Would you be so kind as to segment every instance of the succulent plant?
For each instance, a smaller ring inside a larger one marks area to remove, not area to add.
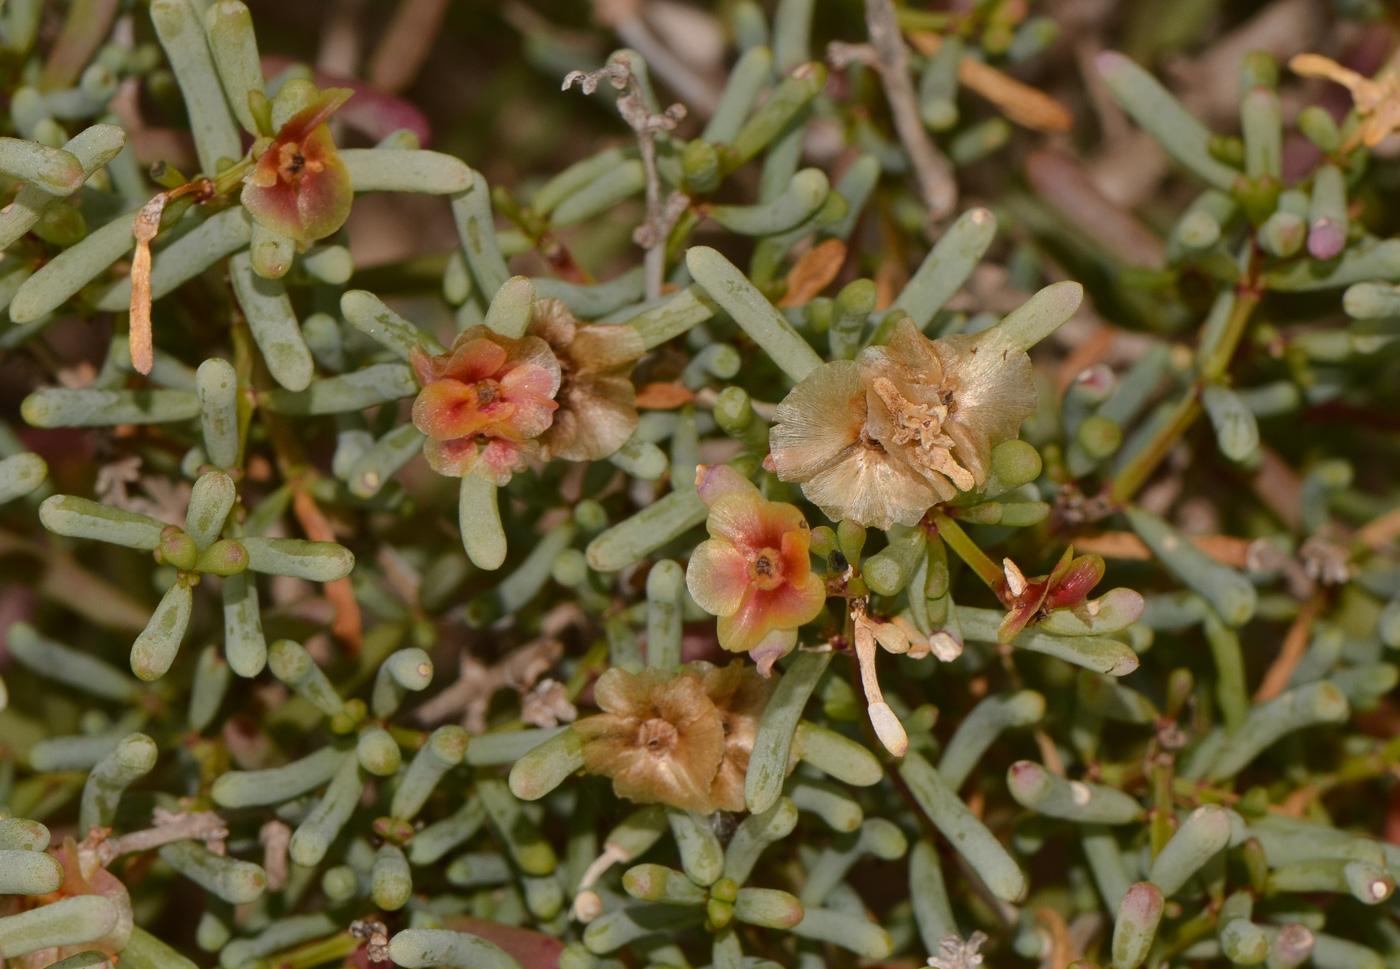
[[[590,28],[553,25],[549,6],[397,3],[361,79],[259,55],[282,45],[274,13],[238,0],[10,0],[0,11],[0,65],[9,98],[0,139],[0,355],[10,388],[0,428],[0,958],[24,969],[304,969],[343,964],[467,969],[1011,964],[1379,969],[1400,962],[1397,680],[1400,643],[1400,239],[1393,238],[1400,65],[1382,5],[1336,0],[1325,33],[1287,0],[1239,24],[1235,5],[1120,2],[1095,26],[1075,4],[988,0],[924,9],[887,0],[596,4]],[[518,107],[589,131],[542,180],[471,132],[440,152],[405,96],[436,35],[472,38],[481,21],[528,30],[521,59],[547,76]],[[374,266],[361,258],[366,193],[429,195],[456,241]],[[1194,43],[1211,87],[1179,99],[1149,68],[1161,53]]]

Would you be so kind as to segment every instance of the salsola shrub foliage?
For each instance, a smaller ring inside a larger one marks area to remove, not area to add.
[[[652,73],[693,96],[691,75],[627,49],[564,79],[556,98],[616,126],[602,149],[541,182],[501,186],[402,129],[350,148],[390,112],[364,84],[333,85],[299,64],[265,76],[249,12],[240,1],[8,2],[0,16],[8,110],[1,142],[0,345],[34,382],[0,428],[6,644],[0,665],[0,953],[17,968],[485,967],[932,965],[1255,965],[1357,969],[1399,964],[1395,668],[1387,651],[1400,647],[1399,240],[1388,238],[1397,168],[1379,148],[1400,124],[1400,59],[1368,78],[1313,52],[1281,65],[1259,52],[1238,64],[1239,134],[1210,131],[1141,65],[1111,50],[1092,63],[1105,117],[1122,111],[1178,166],[1169,191],[1139,222],[1107,199],[1070,153],[1036,150],[1020,184],[987,175],[1021,145],[1071,126],[1066,108],[1002,70],[1049,54],[1055,21],[994,0],[939,14],[882,1],[719,5],[737,49],[710,103],[670,104]],[[359,194],[438,194],[461,235],[452,252],[357,274],[344,227]],[[139,164],[112,100],[148,98],[189,125],[200,173]],[[631,267],[602,280],[584,228],[622,223]],[[112,337],[96,365],[74,365],[48,328],[73,323]],[[1349,88],[1354,107],[1289,109],[1325,92],[1321,78]],[[992,187],[987,208],[959,202],[968,182]],[[814,54],[817,25],[851,33]],[[651,36],[626,14],[624,37]]]

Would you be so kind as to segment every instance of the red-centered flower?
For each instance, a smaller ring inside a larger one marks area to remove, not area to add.
[[[1106,566],[1101,556],[1093,553],[1075,557],[1072,545],[1065,552],[1050,574],[1027,580],[1010,559],[1005,560],[1006,577],[997,593],[1009,610],[998,630],[999,642],[1008,643],[1028,625],[1038,622],[1055,609],[1066,608],[1078,610],[1086,605],[1087,596],[1103,577]]]
[[[433,357],[415,348],[411,360],[423,389],[413,404],[413,424],[429,438],[423,450],[431,467],[443,475],[461,477],[472,472],[503,486],[514,471],[523,470],[525,457],[539,448],[534,441],[551,425],[561,378],[560,365],[544,340],[530,335],[518,340],[502,336],[481,325],[462,332],[449,352]]]
[[[687,585],[692,596],[702,608],[716,616],[719,645],[732,652],[749,652],[765,677],[775,661],[795,647],[798,627],[816,618],[825,603],[825,582],[810,569],[810,528],[799,510],[794,505],[766,500],[752,483],[725,465],[702,467],[697,478],[698,493],[709,509],[707,528],[712,538],[698,545],[687,567]]]
[[[258,224],[295,240],[303,250],[313,242],[337,231],[348,218],[354,194],[349,173],[339,154],[326,122],[330,115],[354,93],[349,89],[337,88],[324,91],[318,101],[288,119],[257,159],[253,172],[247,177],[240,200]]]

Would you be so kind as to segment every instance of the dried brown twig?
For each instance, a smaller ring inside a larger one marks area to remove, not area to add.
[[[874,56],[867,59],[862,45],[833,45],[827,49],[829,58],[838,65],[842,58],[861,59],[878,70],[898,135],[908,154],[919,185],[919,192],[928,210],[928,222],[938,222],[950,215],[957,206],[958,190],[952,165],[930,138],[920,118],[916,96],[908,68],[908,52],[899,29],[892,0],[865,0],[865,10],[870,42],[868,49]]]
[[[707,117],[713,114],[719,103],[720,93],[710,81],[695,71],[656,34],[648,24],[639,0],[594,0],[595,19],[601,24],[612,28],[623,42],[643,57],[652,73],[668,84],[673,91],[684,98],[702,115]]]
[[[486,714],[492,694],[498,689],[509,686],[524,694],[533,689],[541,676],[555,664],[563,653],[563,645],[554,638],[542,638],[525,644],[507,653],[499,662],[488,666],[464,651],[460,656],[460,677],[438,694],[417,708],[414,714],[419,723],[426,725],[440,723],[459,716],[469,733],[480,733],[486,729]]]
[[[264,868],[266,873],[268,891],[278,891],[285,885],[288,872],[288,853],[292,832],[287,824],[277,819],[272,819],[263,825],[259,833],[259,842],[264,846]]]
[[[419,73],[440,31],[450,0],[402,0],[396,8],[392,17],[369,61],[368,76],[370,83],[386,92],[399,92],[410,86]]]
[[[673,130],[686,113],[684,105],[674,103],[659,114],[651,113],[639,83],[631,69],[630,60],[625,53],[618,53],[610,64],[594,72],[572,71],[564,78],[562,89],[567,91],[577,82],[586,94],[593,94],[602,80],[606,79],[622,93],[617,102],[619,113],[636,134],[645,174],[646,219],[634,232],[633,240],[645,249],[645,299],[652,300],[660,296],[664,273],[666,240],[674,223],[690,202],[683,192],[675,191],[663,201],[661,197],[662,188],[656,162],[655,135]]]
[[[229,834],[222,818],[214,812],[173,812],[156,807],[153,818],[153,827],[112,838],[104,837],[95,841],[91,836],[80,845],[80,851],[89,850],[103,868],[121,855],[147,851],[165,844],[189,839],[204,841],[213,849]]]
[[[971,56],[965,54],[959,63],[959,82],[994,104],[1011,121],[1029,129],[1048,132],[1063,132],[1071,129],[1072,117],[1070,111],[1052,97]],[[933,56],[943,44],[940,35],[925,31],[914,31],[908,35],[913,46],[926,56]]]

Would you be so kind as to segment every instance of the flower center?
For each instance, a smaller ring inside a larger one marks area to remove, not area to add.
[[[750,580],[761,589],[766,591],[777,587],[784,582],[780,551],[770,548],[762,548],[752,561],[750,567]]]
[[[322,162],[306,158],[299,143],[289,143],[280,146],[278,156],[278,173],[282,181],[294,183],[306,175],[320,171],[323,167]]]
[[[645,748],[650,752],[658,754],[669,753],[676,745],[678,737],[678,732],[675,726],[664,718],[654,717],[643,722],[638,730],[637,739],[637,746]]]
[[[942,424],[947,418],[951,396],[950,392],[937,399],[937,403],[915,403],[902,396],[892,381],[885,377],[876,377],[872,382],[874,390],[889,409],[895,425],[895,430],[892,439],[895,444],[917,443],[918,449],[927,453],[936,447],[951,448],[954,442],[941,431]]]
[[[487,378],[479,381],[475,384],[478,406],[483,408],[493,403],[500,397],[499,386],[497,381]]]

